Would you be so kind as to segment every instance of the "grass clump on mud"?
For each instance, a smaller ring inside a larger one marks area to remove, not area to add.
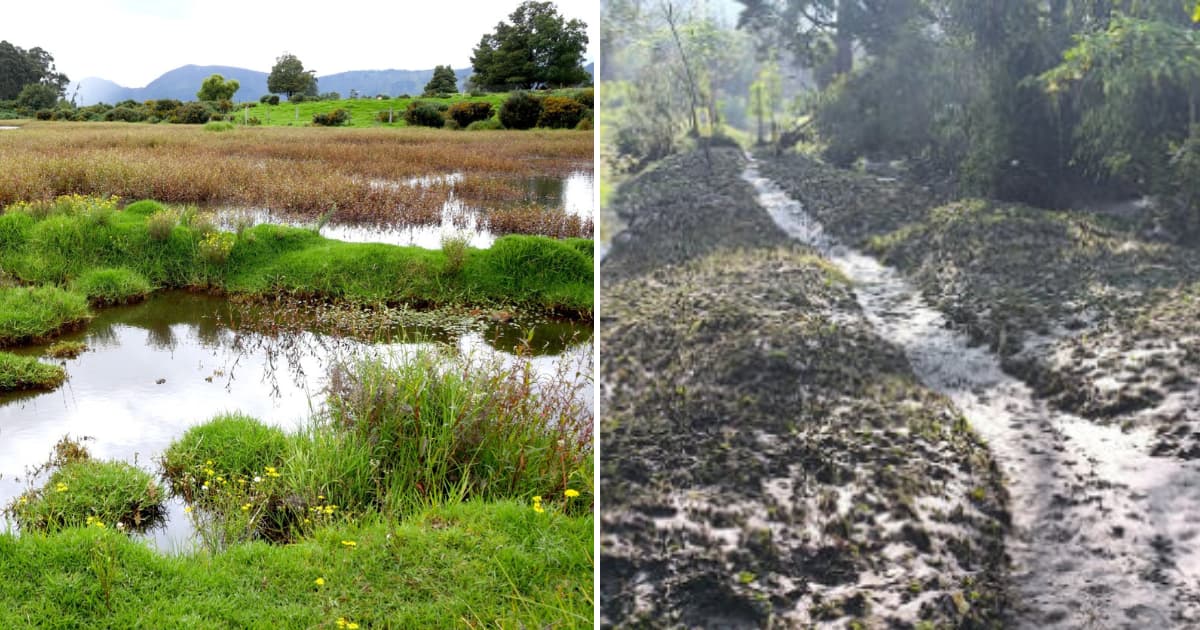
[[[645,250],[647,259],[619,263],[624,270],[643,269],[606,283],[602,350],[601,485],[606,504],[601,529],[601,623],[621,625],[655,622],[684,625],[806,625],[833,622],[866,627],[929,624],[961,627],[997,624],[1003,607],[1004,533],[1007,527],[1006,497],[992,459],[951,402],[919,384],[901,350],[875,335],[841,274],[810,251],[783,241],[745,183],[729,179],[739,165],[730,159],[724,171],[706,176],[703,158],[694,154],[668,160],[640,177],[668,177],[681,196],[645,207],[658,218],[627,234],[628,257]],[[698,239],[709,249],[667,265],[641,239],[689,239],[689,231],[647,233],[695,221],[688,213],[713,196],[724,196],[729,203],[712,203],[703,212]],[[763,230],[744,230],[729,249],[721,243],[722,207],[730,221],[765,225]],[[702,190],[713,180],[718,190]]]
[[[263,224],[233,234],[213,231],[210,225],[189,213],[162,228],[153,227],[164,212],[155,202],[136,202],[126,211],[110,211],[102,222],[93,221],[91,208],[106,201],[84,197],[61,199],[54,204],[15,204],[0,216],[0,265],[16,278],[29,283],[71,284],[99,303],[125,302],[145,293],[151,286],[167,288],[206,288],[268,297],[286,295],[371,304],[431,306],[462,305],[505,305],[584,316],[591,312],[593,280],[590,241],[516,235],[501,237],[488,249],[465,248],[451,261],[444,251],[368,243],[349,243],[323,238],[313,230]],[[28,340],[35,333],[5,330],[5,302],[0,302],[0,342]],[[28,318],[27,310],[13,307],[12,319]],[[4,289],[16,299],[24,289]]]
[[[0,393],[13,391],[34,390],[52,390],[60,386],[66,380],[66,373],[61,367],[40,362],[36,358],[16,355],[8,352],[0,351]]]
[[[35,287],[16,287],[0,288],[0,347],[38,342],[80,326],[90,319],[87,300],[83,295],[51,286]]]
[[[111,527],[133,532],[160,525],[165,514],[165,492],[156,482],[151,474],[125,462],[95,460],[79,442],[64,438],[56,447],[55,456],[46,466],[50,474],[44,485],[25,492],[5,509],[24,532],[52,532],[67,528],[91,526],[100,528]]]
[[[1062,409],[1099,421],[1148,422],[1157,425],[1161,437],[1155,451],[1200,458],[1200,443],[1190,436],[1200,425],[1200,394],[1200,333],[1195,326],[1200,310],[1194,297],[1200,282],[1200,262],[1187,247],[1144,239],[1127,220],[1081,211],[1050,211],[1017,204],[971,199],[940,205],[928,195],[912,187],[836,169],[795,154],[764,161],[764,170],[805,206],[833,234],[847,244],[864,247],[907,274],[927,299],[977,343],[986,344],[1001,357],[1004,367]]]

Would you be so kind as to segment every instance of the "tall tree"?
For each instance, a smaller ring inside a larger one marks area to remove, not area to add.
[[[579,84],[587,81],[588,76],[581,63],[588,41],[585,23],[577,19],[567,21],[559,15],[552,2],[527,1],[520,5],[509,17],[510,22],[500,22],[492,33],[483,36],[473,52],[472,61],[474,73],[471,84],[486,89],[531,89],[541,87],[555,87]]]
[[[278,57],[268,77],[268,90],[273,93],[285,94],[289,99],[296,94],[316,95],[316,85],[317,81],[314,70],[305,70],[303,64],[295,55],[285,52],[282,56]]]
[[[453,69],[448,65],[439,65],[435,67],[431,80],[424,86],[424,95],[429,96],[441,94],[449,94],[458,92],[456,75]]]
[[[203,101],[212,101],[231,100],[240,86],[239,81],[231,79],[226,81],[222,75],[218,74],[213,74],[204,80],[200,89],[197,94],[197,99]]]
[[[66,75],[58,72],[55,67],[53,57],[46,51],[38,46],[26,51],[6,41],[0,41],[0,100],[14,100],[28,84],[44,84],[52,87],[58,96],[62,95],[69,81]]]

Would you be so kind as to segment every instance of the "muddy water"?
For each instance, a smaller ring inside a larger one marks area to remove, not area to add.
[[[539,377],[548,377],[561,369],[590,371],[589,327],[560,322],[534,327],[531,345],[535,356],[522,360],[509,353],[525,336],[502,327],[450,337],[417,330],[392,332],[409,343],[374,345],[310,333],[274,337],[234,330],[228,303],[218,298],[182,293],[165,293],[139,306],[102,310],[86,330],[67,338],[86,342],[91,349],[77,359],[64,362],[70,379],[59,391],[0,396],[0,505],[6,505],[26,488],[25,470],[45,460],[55,442],[65,434],[94,437],[86,444],[96,457],[125,459],[157,474],[155,458],[188,428],[223,412],[240,411],[286,429],[298,428],[322,403],[327,367],[335,361],[368,353],[396,353],[435,341],[454,345],[460,352],[482,360],[530,361]],[[164,552],[190,548],[192,531],[181,502],[171,502],[166,528],[146,534]],[[30,347],[17,352],[38,355],[43,347]],[[582,394],[590,404],[590,387]]]
[[[1200,620],[1200,464],[1150,457],[1151,432],[1102,426],[1048,408],[1027,386],[1001,371],[997,357],[981,347],[973,347],[896,272],[870,257],[835,243],[798,203],[760,173],[752,160],[743,176],[756,188],[759,201],[782,229],[798,240],[813,246],[852,279],[860,305],[881,336],[901,346],[924,383],[950,397],[988,444],[1002,467],[1010,495],[1013,528],[1006,542],[1012,563],[1011,582],[1015,604],[1012,626],[1030,628],[1194,627]]]
[[[480,210],[466,205],[459,199],[452,197],[443,205],[440,222],[435,225],[397,227],[330,223],[322,228],[321,234],[326,237],[349,242],[366,242],[439,249],[445,237],[466,238],[472,247],[486,248],[491,246],[497,236],[483,225]],[[582,217],[591,217],[594,210],[594,175],[590,172],[578,171],[564,177],[533,176],[516,180],[524,188],[527,202],[555,208],[561,208],[568,213]],[[293,215],[264,208],[244,208],[224,206],[215,208],[218,222],[226,229],[233,229],[237,224],[252,225],[271,223],[301,226],[312,225],[312,220],[298,219]],[[444,183],[453,184],[463,179],[462,173],[451,173],[444,175],[432,175],[395,182],[382,180],[372,181],[370,185],[378,187],[394,186],[423,187]]]

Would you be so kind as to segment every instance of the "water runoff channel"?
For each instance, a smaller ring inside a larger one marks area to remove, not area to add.
[[[919,379],[952,400],[987,444],[1002,470],[1009,495],[1013,525],[1005,541],[1010,561],[1010,586],[1014,608],[1011,623],[1022,628],[1198,627],[1200,616],[1200,464],[1149,456],[1150,430],[1122,431],[1119,427],[1102,425],[1050,408],[1023,383],[1002,371],[998,358],[985,347],[972,347],[898,272],[832,238],[810,214],[775,183],[761,174],[753,157],[741,176],[755,187],[758,202],[788,235],[814,248],[851,278],[858,303],[880,336],[903,349]]]

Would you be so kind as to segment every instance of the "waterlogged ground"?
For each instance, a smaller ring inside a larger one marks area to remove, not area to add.
[[[358,222],[352,223],[338,221],[336,211],[321,231],[323,236],[348,242],[365,242],[438,249],[446,238],[465,238],[471,247],[488,248],[499,235],[489,223],[487,208],[470,205],[452,194],[442,205],[439,221],[424,225],[385,225]],[[515,203],[544,211],[548,222],[560,212],[566,216],[590,221],[594,213],[594,178],[591,170],[584,170],[583,166],[564,177],[542,176],[511,177],[504,180],[507,185],[525,190],[524,197]],[[266,223],[311,226],[314,222],[311,218],[264,208],[218,206],[214,208],[218,225],[229,230]],[[373,180],[371,186],[379,188],[426,188],[437,185],[453,186],[464,180],[461,172],[410,178],[401,181]]]
[[[7,504],[26,487],[26,470],[44,461],[55,442],[65,434],[92,437],[87,446],[96,457],[125,459],[153,472],[164,448],[188,428],[225,411],[240,411],[274,425],[294,429],[322,405],[327,368],[335,362],[368,353],[390,353],[397,356],[419,344],[440,343],[481,361],[528,361],[538,378],[591,372],[590,327],[556,320],[505,324],[465,315],[456,323],[441,322],[438,327],[369,329],[388,336],[394,343],[376,344],[278,325],[270,321],[245,321],[246,312],[219,298],[181,292],[159,293],[142,305],[101,310],[86,329],[64,339],[84,341],[91,350],[64,363],[70,380],[55,392],[0,396],[0,503]],[[191,548],[191,529],[181,502],[171,502],[166,528],[149,533],[158,549],[167,551]],[[22,354],[40,355],[44,346],[19,349]],[[579,396],[590,402],[590,387],[584,387]]]

